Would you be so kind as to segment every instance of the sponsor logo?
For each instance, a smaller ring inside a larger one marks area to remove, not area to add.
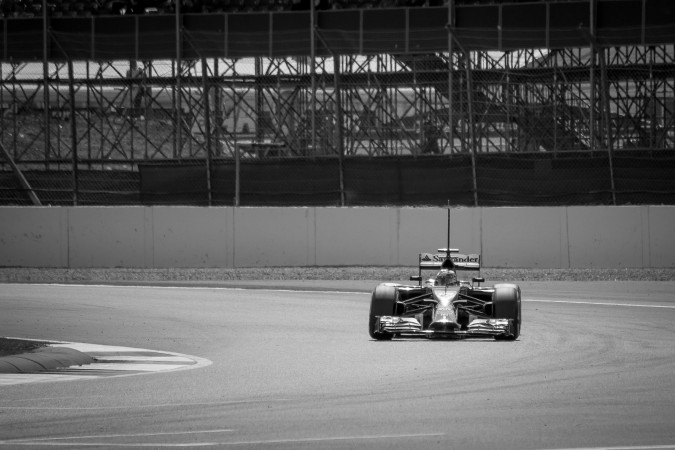
[[[479,255],[455,255],[451,257],[454,263],[479,263],[479,259],[480,259]]]
[[[474,254],[467,255],[459,254],[455,254],[450,257],[453,263],[462,265],[463,264],[469,264],[473,265],[480,264],[480,255]],[[422,265],[439,265],[446,260],[446,254],[435,254],[425,253],[420,255],[420,261]]]
[[[446,260],[446,256],[443,254],[432,254],[426,253],[421,256],[420,260],[423,262],[437,263],[439,264]]]

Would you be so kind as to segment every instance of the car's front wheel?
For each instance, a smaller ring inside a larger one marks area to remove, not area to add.
[[[492,316],[496,319],[511,319],[513,325],[511,335],[494,336],[496,340],[517,340],[520,334],[521,324],[521,294],[520,289],[517,285],[509,284],[496,285],[492,300]]]
[[[379,332],[376,328],[378,316],[390,316],[394,314],[396,303],[396,290],[395,286],[381,284],[376,287],[372,294],[369,318],[369,333],[372,338],[378,340],[390,340],[394,337],[392,333],[384,332]]]

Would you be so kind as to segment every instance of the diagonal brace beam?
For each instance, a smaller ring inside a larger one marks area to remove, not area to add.
[[[11,166],[23,189],[26,190],[31,201],[35,206],[42,206],[42,205],[39,199],[23,174],[16,164],[11,156],[2,143],[0,143],[0,150],[3,154]]]

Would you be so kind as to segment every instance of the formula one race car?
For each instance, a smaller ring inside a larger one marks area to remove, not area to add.
[[[384,283],[378,285],[372,293],[369,321],[369,333],[372,338],[378,340],[389,340],[395,337],[423,336],[429,338],[444,338],[493,337],[497,340],[515,340],[520,336],[521,318],[521,290],[516,284],[497,284],[492,287],[480,287],[485,280],[481,277],[473,277],[471,282],[457,280],[457,270],[480,271],[480,255],[474,254],[464,255],[458,254],[459,249],[439,249],[439,254],[424,253],[419,255],[419,275],[410,277],[411,281],[418,281],[420,285],[408,285]],[[423,281],[422,272],[429,269],[437,270],[436,275]]]

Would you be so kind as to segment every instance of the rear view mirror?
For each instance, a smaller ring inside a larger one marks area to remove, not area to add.
[[[479,285],[480,287],[480,283],[486,282],[484,281],[486,280],[482,277],[473,277],[472,280],[472,282]]]
[[[420,276],[411,276],[410,279],[410,281],[416,281],[420,283],[421,284],[422,277]]]

